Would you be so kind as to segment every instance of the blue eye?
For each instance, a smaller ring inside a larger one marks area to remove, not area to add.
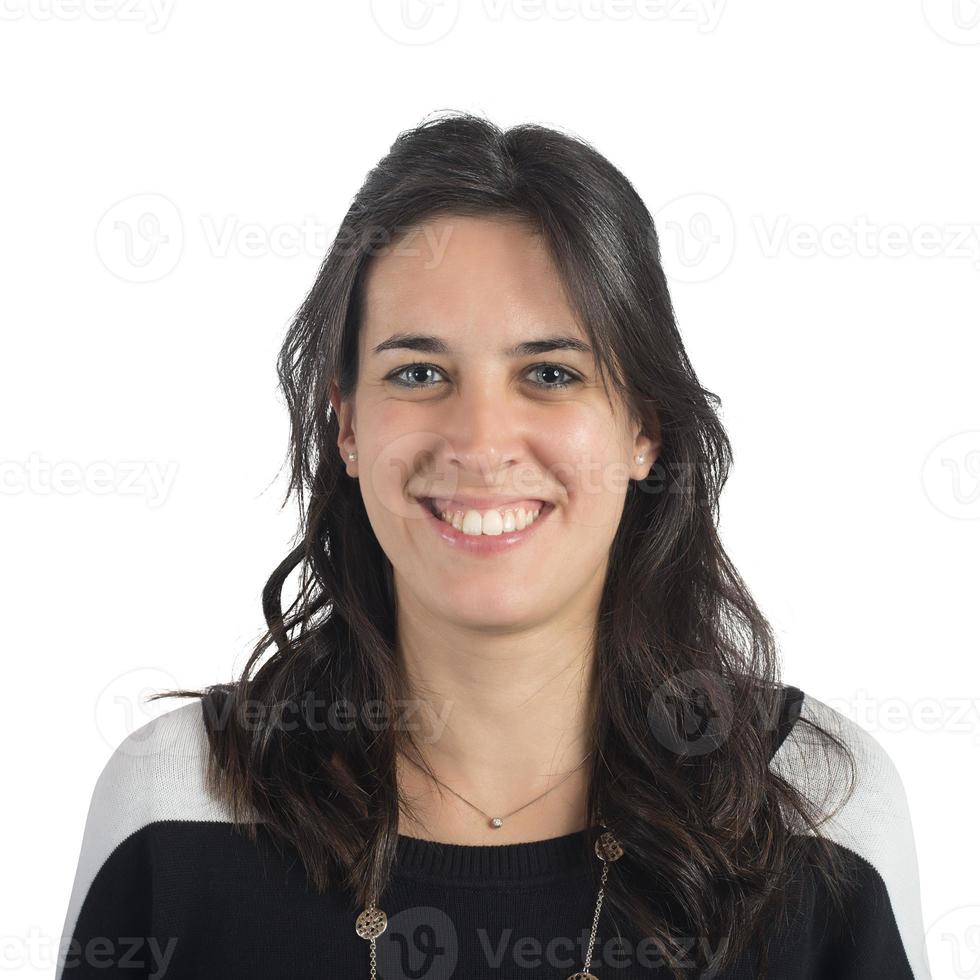
[[[436,382],[428,381],[415,382],[411,381],[400,380],[400,376],[408,372],[417,373],[425,370],[431,373],[434,371],[438,374],[438,370],[434,365],[416,362],[398,370],[387,376],[387,380],[391,380],[395,383],[404,387],[415,388],[423,388],[435,386]]]
[[[439,382],[428,380],[402,380],[403,375],[416,376],[423,372],[440,374],[439,369],[434,365],[423,362],[414,362],[391,373],[385,378],[395,384],[412,389],[422,389],[436,386]],[[571,381],[557,381],[550,383],[535,382],[535,386],[550,390],[556,390],[565,389],[581,380],[576,374],[558,364],[548,363],[541,363],[528,368],[528,372],[555,372],[568,377]]]
[[[555,364],[540,364],[528,369],[535,372],[556,372],[567,376],[572,381],[558,382],[542,385],[549,389],[563,389],[568,388],[571,383],[575,383],[579,380],[578,376],[559,365]]]

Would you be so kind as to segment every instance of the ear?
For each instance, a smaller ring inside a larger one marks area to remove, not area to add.
[[[336,382],[331,382],[329,400],[338,423],[338,448],[351,476],[356,475],[357,463],[349,458],[352,452],[356,453],[356,442],[354,428],[353,407],[349,400],[347,401],[342,400]]]
[[[662,446],[660,425],[657,419],[654,434],[648,435],[642,431],[638,431],[635,437],[632,457],[630,461],[633,469],[635,479],[643,479],[649,474],[650,470],[661,452]],[[642,456],[642,460],[637,461],[637,456]]]

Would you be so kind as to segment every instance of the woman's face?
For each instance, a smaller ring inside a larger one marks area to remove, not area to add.
[[[367,515],[393,567],[399,606],[408,601],[428,616],[474,630],[513,630],[595,612],[605,577],[608,552],[620,519],[629,480],[647,475],[658,447],[627,419],[621,402],[609,403],[600,383],[588,341],[565,298],[560,280],[543,240],[514,220],[446,216],[431,220],[372,260],[367,276],[359,342],[357,391],[345,404],[332,397],[340,426],[339,446],[350,475],[358,479]],[[440,509],[459,513],[455,527],[432,515],[428,501],[435,498]],[[537,519],[525,526],[527,514],[541,509]]]

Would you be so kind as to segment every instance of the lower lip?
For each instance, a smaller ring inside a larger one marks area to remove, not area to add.
[[[520,531],[505,531],[498,535],[468,535],[442,520],[433,513],[426,502],[417,501],[428,519],[429,525],[444,542],[462,552],[475,555],[492,555],[507,551],[519,546],[534,537],[540,525],[546,521],[554,509],[554,505],[548,503],[544,504],[538,516],[531,525]]]

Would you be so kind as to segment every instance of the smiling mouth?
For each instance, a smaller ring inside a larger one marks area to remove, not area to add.
[[[438,519],[465,535],[474,536],[492,536],[521,531],[547,515],[555,506],[549,502],[530,499],[493,508],[478,509],[456,504],[450,500],[435,498],[421,498],[420,502]]]

